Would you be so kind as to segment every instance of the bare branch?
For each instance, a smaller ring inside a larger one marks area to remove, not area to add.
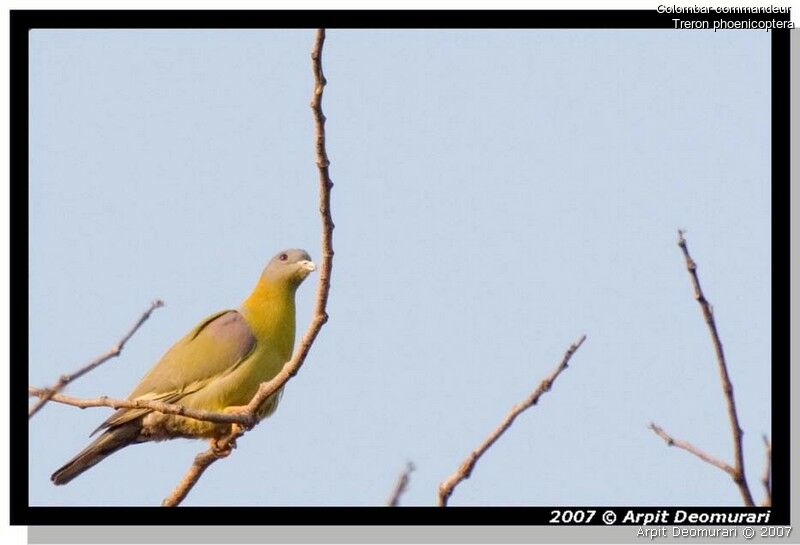
[[[734,472],[730,475],[739,489],[746,507],[754,505],[751,493],[746,480],[743,456],[742,438],[743,432],[740,426],[736,409],[733,388],[728,372],[722,345],[717,329],[711,306],[705,297],[699,282],[696,262],[690,257],[683,231],[678,230],[678,244],[683,253],[692,284],[695,298],[700,306],[711,336],[717,360],[721,382],[727,405],[728,413],[734,444]]]
[[[332,243],[334,224],[332,220],[330,205],[330,195],[333,185],[329,173],[330,162],[327,155],[325,144],[325,117],[322,110],[322,100],[324,88],[327,83],[322,70],[322,53],[325,37],[325,29],[318,29],[311,55],[314,80],[314,89],[310,106],[313,113],[316,137],[315,143],[316,161],[319,173],[319,208],[322,226],[321,245],[322,254],[314,313],[308,327],[292,357],[272,380],[261,384],[257,392],[245,409],[243,414],[255,415],[261,405],[299,371],[322,327],[328,320],[326,309],[330,288],[330,281],[334,254]],[[218,446],[198,455],[185,476],[168,497],[162,502],[162,506],[177,506],[186,496],[208,466],[229,453],[225,447],[234,445],[236,438],[243,434],[244,430],[237,426],[232,426],[232,433],[218,442]]]
[[[734,477],[736,469],[723,461],[710,455],[686,441],[676,439],[669,435],[659,426],[652,422],[648,427],[666,442],[668,446],[675,446],[685,450],[693,454],[702,460],[724,471]]]
[[[70,383],[80,377],[89,372],[108,360],[119,355],[127,342],[150,316],[154,310],[163,306],[165,304],[160,300],[155,300],[128,332],[122,338],[118,343],[109,350],[85,366],[70,374],[62,375],[56,383],[49,388],[45,389],[46,395],[39,395],[39,399],[29,410],[29,418],[36,414],[39,410],[59,392]]]
[[[245,432],[237,425],[233,425],[232,433],[219,443],[217,448],[213,447],[196,455],[195,459],[189,469],[178,484],[173,490],[162,502],[162,507],[172,507],[177,506],[182,502],[210,465],[219,459],[226,457],[235,446],[235,440]]]
[[[765,497],[762,503],[762,506],[768,507],[772,506],[772,470],[771,465],[772,459],[771,442],[766,435],[762,436],[765,445],[766,455],[766,459],[765,470],[761,480],[765,490]]]
[[[514,406],[497,428],[491,432],[481,444],[469,454],[455,473],[451,475],[441,483],[438,489],[438,505],[446,508],[448,500],[456,486],[465,479],[469,478],[478,460],[499,438],[511,425],[517,416],[530,407],[536,404],[541,396],[550,389],[553,383],[563,370],[567,368],[569,360],[586,339],[585,334],[568,348],[561,361],[551,373],[543,379],[539,385],[533,390],[525,400]]]
[[[414,470],[415,468],[412,462],[408,462],[404,470],[398,478],[392,493],[387,501],[387,506],[392,507],[397,507],[399,503],[399,499],[406,490],[410,479],[410,475]]]
[[[199,409],[190,408],[175,404],[171,404],[153,400],[130,399],[120,400],[102,396],[98,398],[90,399],[77,398],[60,394],[54,394],[51,390],[29,387],[29,396],[35,396],[41,399],[47,397],[51,401],[73,406],[83,409],[93,407],[109,407],[115,409],[150,409],[161,413],[177,415],[189,418],[223,424],[230,424],[234,423],[252,427],[255,418],[247,414],[241,413],[220,413]]]

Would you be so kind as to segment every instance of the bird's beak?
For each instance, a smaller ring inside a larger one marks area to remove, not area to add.
[[[313,261],[307,260],[302,260],[298,262],[299,267],[308,274],[309,273],[315,270],[316,270],[316,266]]]

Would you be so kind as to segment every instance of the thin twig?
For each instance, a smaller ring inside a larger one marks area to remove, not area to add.
[[[746,506],[754,506],[751,493],[746,480],[743,456],[742,438],[743,432],[739,423],[735,402],[732,383],[729,376],[722,345],[717,329],[711,306],[705,297],[699,282],[696,262],[690,257],[683,231],[678,230],[678,244],[683,253],[692,284],[695,298],[700,306],[711,336],[717,360],[722,387],[726,400],[728,413],[734,444],[734,472],[731,476],[738,488]]]
[[[103,396],[92,399],[79,398],[58,394],[53,394],[51,390],[29,387],[29,396],[35,396],[41,399],[47,397],[50,401],[68,405],[83,409],[94,407],[109,407],[115,409],[148,409],[162,413],[177,415],[198,420],[224,424],[236,423],[248,427],[254,424],[253,416],[243,413],[220,413],[199,409],[189,408],[181,405],[166,403],[154,400],[130,399],[114,399]]]
[[[469,454],[455,473],[451,475],[441,483],[438,489],[438,505],[446,508],[448,500],[456,486],[465,479],[469,478],[478,460],[499,438],[511,425],[517,416],[530,407],[536,404],[541,396],[550,389],[553,383],[563,370],[567,368],[569,360],[586,339],[585,334],[568,348],[561,361],[550,374],[546,376],[524,401],[514,406],[497,428],[491,432],[481,444]]]
[[[332,219],[330,205],[330,195],[333,184],[329,175],[329,161],[325,145],[325,117],[322,110],[322,100],[324,88],[327,83],[322,70],[322,53],[325,37],[325,29],[318,29],[311,55],[314,78],[314,89],[310,106],[313,113],[316,137],[315,142],[316,162],[319,173],[319,208],[322,226],[321,245],[322,256],[314,312],[310,323],[292,357],[272,380],[261,384],[255,395],[245,409],[244,414],[255,415],[261,405],[299,371],[322,327],[328,320],[326,309],[330,288],[330,281],[334,254],[332,243],[334,225]],[[232,433],[219,441],[216,449],[210,449],[198,455],[181,481],[167,498],[162,502],[162,506],[178,506],[196,483],[207,467],[227,454],[219,454],[235,444],[235,440],[245,432],[240,426],[232,426]]]
[[[386,505],[390,507],[397,507],[399,503],[400,498],[407,488],[410,480],[410,475],[415,469],[415,468],[412,462],[407,462],[406,468],[403,471],[398,478],[392,493],[387,501]]]
[[[762,503],[762,506],[768,507],[772,506],[772,457],[771,442],[766,435],[762,436],[765,445],[766,455],[766,459],[765,470],[761,480],[763,486],[765,490],[765,497]]]
[[[39,396],[39,400],[29,409],[29,418],[36,414],[41,408],[66,386],[73,381],[94,369],[109,359],[119,356],[126,343],[137,331],[150,316],[154,310],[163,306],[165,304],[160,300],[154,300],[150,306],[141,316],[131,329],[124,335],[120,341],[109,350],[85,366],[70,374],[62,375],[56,383],[49,388],[45,389],[47,393],[43,396]]]
[[[224,456],[210,447],[209,449],[196,455],[194,460],[189,469],[178,484],[173,490],[162,502],[162,507],[170,507],[179,505],[185,498],[209,466],[214,462]]]
[[[734,477],[736,469],[722,460],[710,455],[687,441],[676,439],[669,435],[659,426],[654,423],[650,423],[649,428],[653,431],[666,442],[668,446],[675,446],[685,450],[693,454],[702,460],[724,471]]]

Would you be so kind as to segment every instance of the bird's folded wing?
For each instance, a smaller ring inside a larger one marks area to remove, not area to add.
[[[127,398],[134,399],[156,400],[171,403],[179,403],[184,396],[202,389],[216,379],[234,370],[256,347],[256,338],[243,316],[237,310],[225,310],[208,317],[170,348],[147,374]],[[119,409],[93,433],[101,429],[121,425],[149,412],[149,409]]]

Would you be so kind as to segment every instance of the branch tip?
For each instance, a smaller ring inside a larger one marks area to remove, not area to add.
[[[754,504],[750,490],[746,480],[744,464],[742,440],[743,432],[739,423],[733,391],[733,387],[729,374],[721,340],[715,322],[713,308],[704,295],[697,272],[697,266],[690,254],[683,230],[678,229],[678,244],[681,249],[690,278],[695,297],[700,307],[710,335],[717,361],[721,385],[726,401],[731,431],[733,438],[734,460],[734,468],[723,462],[724,468],[734,479],[746,506],[753,506]],[[717,467],[722,467],[716,463]]]
[[[461,482],[469,478],[478,460],[499,438],[511,425],[518,415],[538,403],[539,399],[545,392],[549,391],[554,381],[567,366],[569,360],[586,339],[586,335],[583,335],[567,349],[558,365],[540,383],[523,402],[514,406],[497,428],[493,430],[477,448],[470,452],[457,471],[445,479],[438,487],[438,503],[439,507],[445,507],[456,486]]]
[[[100,365],[112,358],[119,356],[126,343],[128,342],[150,316],[155,309],[163,306],[163,302],[159,298],[151,303],[149,307],[140,317],[134,325],[111,349],[83,367],[70,374],[64,374],[60,376],[56,384],[49,388],[44,389],[40,389],[45,395],[38,395],[39,399],[29,410],[29,419],[32,417],[47,404],[50,400],[70,383],[96,368]]]
[[[401,473],[398,478],[392,493],[387,501],[387,506],[396,507],[399,503],[399,498],[406,490],[410,481],[410,474],[416,469],[414,465],[411,461],[407,461],[405,469]]]

